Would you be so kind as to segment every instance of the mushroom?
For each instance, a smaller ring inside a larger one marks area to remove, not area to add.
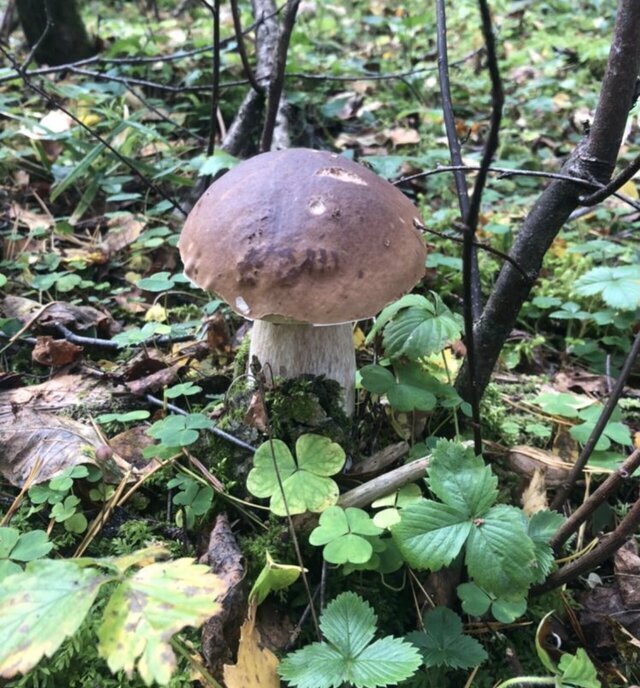
[[[374,316],[380,309],[412,288],[423,277],[426,253],[425,243],[414,222],[420,218],[415,207],[400,191],[368,169],[337,154],[300,148],[263,153],[239,164],[210,186],[190,212],[178,243],[187,276],[195,285],[219,295],[239,314],[254,321],[251,334],[250,361],[255,355],[263,366],[268,364],[274,376],[292,378],[303,374],[323,375],[340,383],[344,391],[344,409],[350,415],[354,408],[355,354],[352,337],[352,322]]]

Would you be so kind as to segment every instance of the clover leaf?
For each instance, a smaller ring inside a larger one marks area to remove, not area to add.
[[[17,529],[10,527],[0,527],[0,580],[14,573],[19,573],[23,570],[17,562],[28,562],[44,556],[52,549],[53,545],[49,540],[46,532],[42,530],[34,530],[21,534]]]
[[[280,440],[274,440],[263,443],[256,451],[254,458],[254,467],[248,475],[247,488],[255,497],[270,498],[270,508],[273,513],[282,516],[286,515],[285,500],[290,514],[299,514],[307,511],[320,512],[336,503],[339,494],[338,485],[329,477],[340,471],[345,461],[345,454],[341,447],[328,438],[314,434],[306,434],[299,437],[296,443],[296,457],[295,460],[286,444]],[[282,484],[283,495],[280,487],[279,480]]]
[[[474,583],[461,583],[457,588],[457,592],[462,604],[463,611],[472,616],[483,616],[490,608],[494,618],[503,623],[511,623],[521,616],[526,611],[527,601],[525,597],[517,595],[511,596],[498,596],[490,594]]]
[[[147,431],[151,437],[158,440],[164,445],[170,447],[179,447],[189,445],[197,441],[199,434],[198,430],[205,429],[210,429],[214,426],[211,420],[201,413],[194,413],[186,415],[171,415],[161,420],[155,422]]]
[[[317,546],[324,545],[323,556],[327,562],[335,564],[343,564],[348,562],[356,564],[362,564],[368,561],[373,553],[372,545],[365,536],[375,536],[383,533],[382,529],[376,526],[364,510],[356,508],[343,509],[338,506],[331,506],[321,513],[319,524],[312,532],[309,538],[310,544]]]
[[[344,592],[327,606],[320,619],[320,625],[325,641],[312,643],[285,657],[278,668],[281,677],[297,688],[333,688],[346,684],[362,688],[396,685],[414,674],[421,662],[417,649],[403,640],[387,636],[372,643],[376,628],[376,617],[370,605],[353,592]]]

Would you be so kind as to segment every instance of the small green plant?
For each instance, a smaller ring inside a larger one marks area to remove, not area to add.
[[[279,674],[292,685],[301,688],[334,688],[347,684],[362,688],[374,688],[382,686],[394,686],[413,675],[422,662],[416,648],[406,641],[388,636],[372,642],[376,631],[376,617],[369,604],[354,593],[346,592],[336,597],[326,608],[320,618],[320,627],[325,641],[312,643],[293,653],[286,656],[279,666]]]
[[[98,594],[109,583],[113,584],[98,632],[99,652],[113,672],[124,670],[130,677],[136,668],[147,685],[155,681],[163,685],[168,683],[176,666],[176,659],[170,643],[172,635],[188,625],[198,626],[220,609],[216,599],[224,590],[224,583],[204,565],[195,564],[193,560],[155,561],[165,554],[161,547],[152,547],[117,558],[53,560],[44,559],[30,562],[25,570],[5,578],[0,587],[0,676],[7,678],[28,672],[45,656],[51,657],[66,638],[75,634],[90,610]]]
[[[8,576],[22,571],[21,563],[29,562],[47,555],[53,547],[53,543],[49,539],[46,532],[41,530],[34,530],[21,534],[17,529],[10,527],[0,527],[0,582]]]
[[[574,289],[575,293],[582,296],[589,296],[598,295],[610,307],[621,310],[635,310],[640,304],[640,268],[636,265],[621,265],[614,267],[602,266],[591,269],[576,281]]]
[[[445,347],[460,337],[462,322],[460,316],[451,312],[436,293],[432,293],[430,299],[419,295],[407,295],[385,308],[379,316],[367,339],[370,343],[377,334],[381,333],[387,365],[375,364],[364,366],[360,371],[363,387],[375,395],[386,395],[392,407],[401,412],[433,410],[437,404],[445,408],[468,408],[450,384],[443,383],[430,373],[425,364],[427,357],[442,352]],[[390,361],[394,368],[386,367]]]
[[[470,668],[478,665],[487,659],[487,654],[478,641],[464,634],[462,622],[454,612],[444,607],[437,607],[426,612],[423,618],[424,631],[414,632],[407,635],[406,639],[420,649],[424,666],[429,667]]]
[[[356,508],[343,509],[338,506],[331,506],[322,512],[319,521],[319,525],[310,533],[309,542],[315,546],[323,546],[323,556],[326,561],[333,564],[343,564],[348,563],[363,564],[369,561],[373,554],[374,550],[370,539],[378,536],[383,532],[383,528],[378,527],[364,510]]]
[[[179,475],[169,481],[167,485],[168,489],[173,489],[177,488],[178,491],[173,495],[173,504],[179,507],[175,520],[178,526],[190,529],[194,527],[197,517],[205,515],[210,509],[212,505],[214,493],[212,488],[208,485],[204,485],[187,475]]]
[[[373,520],[376,525],[382,528],[389,528],[400,521],[400,510],[410,504],[417,501],[423,496],[419,486],[414,483],[410,483],[391,494],[374,501],[371,506],[375,509],[382,509],[374,515]]]
[[[285,499],[290,514],[299,514],[307,511],[320,512],[336,503],[339,493],[338,485],[329,477],[339,472],[345,461],[345,454],[341,447],[328,438],[314,434],[306,434],[299,437],[296,443],[296,459],[291,453],[286,444],[280,440],[267,441],[258,447],[254,457],[254,466],[248,475],[247,488],[256,497],[270,499],[270,508],[273,513],[280,516],[286,516]]]
[[[214,423],[202,413],[192,413],[184,415],[174,414],[155,422],[147,431],[148,435],[157,440],[165,447],[176,448],[190,445],[196,442],[199,437],[199,431],[203,429],[211,429]]]
[[[532,401],[547,413],[581,421],[572,427],[569,432],[572,437],[582,444],[586,443],[601,414],[603,406],[586,397],[569,393],[543,392]],[[631,445],[631,438],[628,426],[622,422],[622,413],[617,407],[612,414],[601,435],[595,447],[595,451],[607,451],[611,446],[611,442],[627,446]]]
[[[447,566],[464,550],[465,562],[469,576],[479,587],[494,596],[525,597],[530,585],[548,574],[553,558],[547,542],[551,535],[546,528],[534,528],[535,540],[529,533],[530,526],[524,513],[516,507],[495,503],[497,499],[497,479],[481,458],[459,443],[440,440],[436,446],[427,472],[429,489],[440,501],[421,499],[406,506],[400,513],[400,522],[391,527],[391,531],[401,553],[410,566],[435,571]],[[546,512],[540,512],[534,518],[544,520]]]
[[[101,479],[101,472],[96,467],[80,464],[65,469],[46,483],[32,486],[27,493],[33,506],[32,513],[39,511],[46,506],[50,506],[50,516],[55,522],[63,524],[66,531],[73,533],[81,533],[86,530],[88,523],[80,508],[81,499],[72,493],[75,480],[86,479],[93,483]]]

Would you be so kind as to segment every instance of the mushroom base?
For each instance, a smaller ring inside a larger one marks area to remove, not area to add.
[[[304,374],[317,376],[322,375],[339,383],[343,390],[343,406],[348,416],[353,414],[355,403],[355,380],[356,366],[351,323],[325,326],[278,324],[256,319],[252,328],[249,361],[255,356],[263,366],[270,366],[273,377],[294,378]]]

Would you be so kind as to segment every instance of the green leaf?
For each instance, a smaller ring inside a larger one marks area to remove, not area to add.
[[[136,287],[144,290],[154,292],[160,292],[172,289],[175,285],[175,280],[171,277],[171,273],[164,271],[153,274],[149,277],[138,280]]]
[[[319,512],[334,504],[339,496],[338,485],[327,476],[333,475],[341,469],[345,460],[345,454],[341,447],[328,438],[312,434],[307,434],[299,437],[296,443],[297,464],[285,443],[279,440],[263,443],[257,450],[254,456],[254,466],[248,475],[247,488],[254,495],[261,498],[270,498],[270,509],[277,515],[286,516],[285,499],[291,514],[303,513],[307,511]],[[277,479],[279,475],[284,491],[284,499]]]
[[[514,507],[503,505],[495,505],[481,518],[474,521],[467,544],[465,561],[470,575],[480,587],[497,596],[512,593],[525,593],[533,579],[535,556],[533,543],[526,533],[522,512]]]
[[[575,282],[574,293],[584,296],[600,295],[606,304],[613,308],[621,310],[635,310],[640,304],[640,268],[636,265],[623,265],[625,266],[612,267],[602,266],[591,269]]]
[[[400,523],[392,526],[391,531],[395,542],[406,561],[415,568],[424,568],[435,571],[450,564],[459,553],[471,531],[472,524],[463,513],[451,506],[423,499],[402,509]]]
[[[462,607],[465,612],[472,616],[483,616],[489,609],[491,605],[492,599],[489,595],[474,583],[464,583],[457,586],[457,594],[462,603]]]
[[[578,418],[579,410],[592,404],[593,400],[583,397],[568,393],[545,392],[538,395],[533,401],[537,405],[550,415],[556,415],[568,418]]]
[[[196,158],[193,162],[198,171],[198,176],[215,176],[223,170],[231,169],[241,161],[238,158],[224,151],[220,150],[215,152],[212,156]]]
[[[387,393],[389,402],[396,411],[407,412],[415,410],[430,411],[436,406],[436,397],[431,390],[435,379],[418,364],[414,363],[396,364],[397,384],[390,388]]]
[[[17,529],[9,527],[2,527],[0,530],[0,558],[7,558],[20,538],[20,534]]]
[[[440,352],[446,346],[459,338],[462,330],[462,320],[460,316],[451,312],[444,304],[437,294],[432,293],[432,302],[424,297],[420,305],[407,308],[399,311],[394,319],[385,326],[383,340],[386,355],[392,358],[404,357],[415,360],[421,357]]]
[[[548,543],[555,533],[565,520],[563,516],[557,512],[548,510],[543,510],[534,514],[529,521],[527,533],[534,545],[535,563],[535,571],[534,582],[539,583],[545,580],[553,567],[554,557],[553,551]]]
[[[18,561],[27,562],[34,560],[47,555],[53,547],[53,543],[49,541],[47,533],[42,530],[32,530],[21,535],[15,547],[11,552],[11,559]]]
[[[199,413],[183,415],[174,414],[155,422],[151,427],[147,429],[147,434],[154,438],[159,440],[164,445],[171,447],[179,447],[189,445],[197,441],[200,429],[211,429],[214,423],[203,414]]]
[[[424,632],[414,632],[408,635],[406,639],[421,649],[424,664],[428,667],[434,667],[441,666],[455,668],[470,668],[478,665],[487,659],[487,654],[478,641],[462,633],[462,621],[454,612],[444,607],[438,607],[426,613],[424,617]]]
[[[372,545],[366,536],[375,536],[381,533],[382,529],[376,526],[365,511],[357,508],[349,508],[345,510],[337,506],[331,506],[321,513],[319,524],[311,533],[309,539],[310,544],[317,546],[325,545],[323,552],[324,559],[330,563],[337,564],[351,563],[356,564],[363,564],[370,560],[373,550]]]
[[[268,552],[266,552],[266,563],[252,587],[249,596],[249,602],[255,602],[258,606],[264,601],[270,592],[281,590],[290,586],[298,579],[301,574],[302,570],[299,566],[279,564],[273,560]]]
[[[44,656],[51,657],[65,639],[76,632],[89,610],[102,584],[109,580],[97,569],[84,566],[79,561],[47,560],[38,560],[29,563],[25,571],[4,579],[0,588],[0,675],[7,678],[30,671]]]
[[[575,655],[565,654],[561,657],[558,666],[561,676],[562,687],[591,688],[601,688],[601,683],[598,679],[596,670],[584,649],[579,648]]]
[[[491,468],[485,465],[481,457],[476,457],[471,448],[466,448],[458,442],[441,439],[436,445],[428,470],[428,483],[432,492],[441,500],[469,518],[476,518],[485,513],[497,498],[497,478],[492,475]]]
[[[222,580],[212,573],[208,566],[195,564],[192,559],[183,558],[174,561],[154,563],[141,569],[118,585],[106,606],[102,623],[98,631],[100,653],[106,660],[112,672],[123,670],[130,676],[136,666],[142,678],[148,686],[153,680],[163,685],[168,683],[176,665],[176,659],[170,644],[171,636],[186,626],[198,626],[220,610],[220,605],[215,599],[226,590]]]
[[[285,657],[278,669],[280,675],[292,685],[301,688],[338,688],[345,683],[360,688],[372,688],[394,685],[412,676],[420,665],[420,658],[416,649],[406,642],[389,636],[371,643],[375,632],[376,617],[370,606],[354,593],[344,592],[327,606],[320,619],[320,627],[327,642],[315,642]]]
[[[362,384],[368,391],[378,395],[386,394],[389,389],[396,384],[395,376],[387,369],[379,365],[372,364],[362,367],[359,372],[362,378]]]
[[[527,606],[527,601],[525,597],[515,597],[511,599],[500,597],[492,603],[491,610],[494,618],[502,623],[508,624],[512,623],[526,612]]]
[[[96,422],[103,424],[114,422],[125,423],[140,420],[144,420],[150,417],[150,412],[146,410],[136,410],[122,413],[112,413],[102,414],[96,417]]]

